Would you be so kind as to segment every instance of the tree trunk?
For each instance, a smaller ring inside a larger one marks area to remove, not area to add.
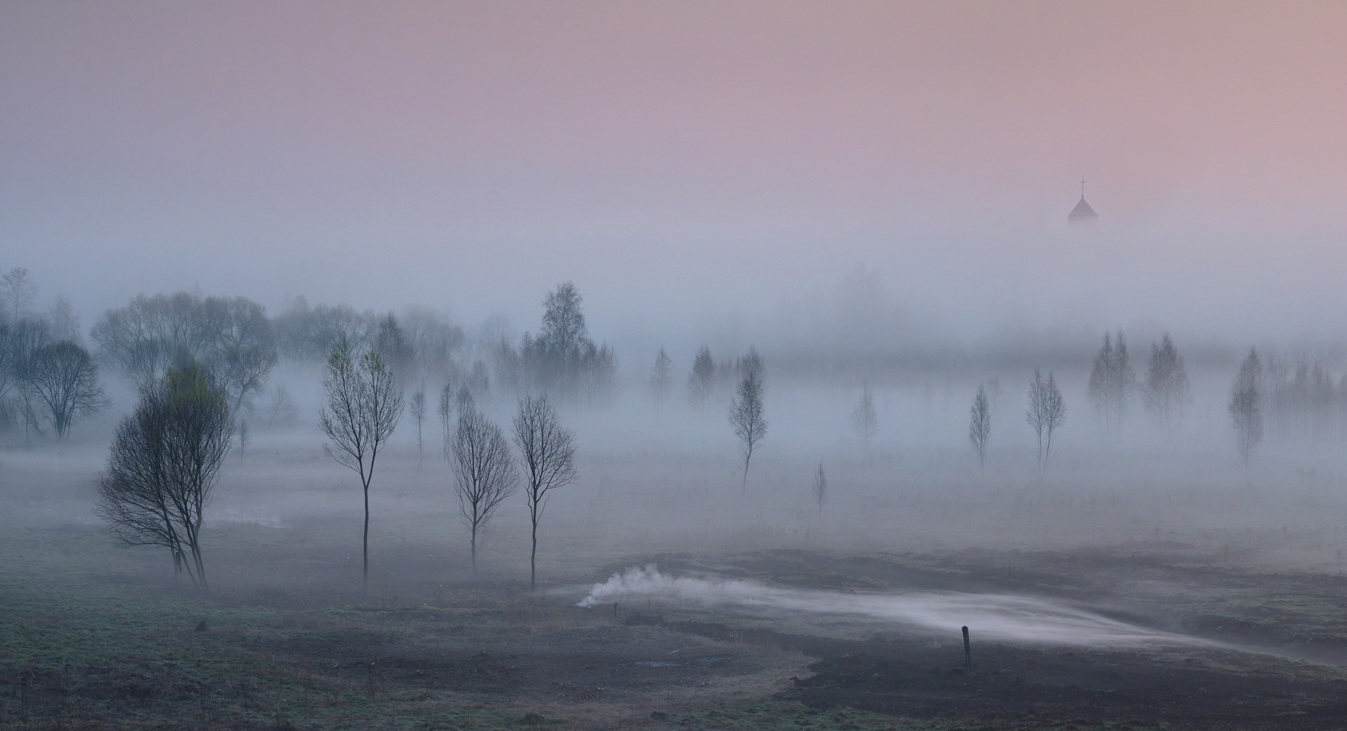
[[[536,558],[537,536],[537,527],[538,519],[535,506],[532,518],[532,540],[530,560],[530,591],[534,591],[536,587]]]
[[[368,580],[368,540],[369,516],[368,485],[363,485],[364,501],[364,520],[362,538],[362,591],[367,590]]]

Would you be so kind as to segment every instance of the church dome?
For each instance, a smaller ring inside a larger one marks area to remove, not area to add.
[[[1086,201],[1083,195],[1081,199],[1068,215],[1068,222],[1072,224],[1091,222],[1098,218],[1098,214],[1094,210]]]

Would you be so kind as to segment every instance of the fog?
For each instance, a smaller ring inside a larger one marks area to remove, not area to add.
[[[1347,10],[1339,3],[918,3],[395,3],[96,4],[55,1],[0,4],[0,493],[9,500],[0,528],[65,531],[112,547],[97,493],[118,427],[188,357],[209,370],[239,429],[204,516],[204,555],[220,598],[310,606],[443,604],[454,593],[519,607],[535,534],[541,586],[589,609],[588,623],[608,604],[661,601],[684,621],[790,621],[943,637],[963,626],[1005,645],[1126,651],[1239,647],[1209,615],[1271,601],[1238,593],[1268,577],[1340,577],[1347,545],[1347,258],[1346,97],[1328,91],[1347,74]],[[445,450],[464,407],[460,392],[509,440],[522,396],[546,393],[575,442],[576,479],[550,494],[536,534],[517,491],[469,543]],[[339,342],[381,357],[404,399],[425,396],[423,423],[402,412],[369,489],[370,585],[359,582],[360,484],[319,428],[329,356]],[[68,339],[88,353],[100,388],[65,436],[56,408],[37,408],[36,352]],[[107,557],[129,586],[172,575],[166,550],[143,546]],[[1031,427],[1035,372],[1058,388],[1065,415],[1044,436]],[[761,390],[762,422],[751,445],[735,420],[752,380]],[[988,396],[986,454],[969,437],[977,393]],[[1183,386],[1163,387],[1158,352],[1171,337]],[[1099,218],[1069,225],[1066,214],[1084,198]],[[553,307],[567,285],[580,295],[571,311]],[[1300,639],[1254,638],[1283,650]],[[1241,377],[1251,350],[1262,365]]]
[[[1347,159],[1347,105],[1316,82],[1343,72],[1336,32],[1344,11],[1334,3],[1303,3],[1294,8],[1152,4],[1118,6],[1039,2],[976,9],[857,1],[841,13],[807,4],[630,8],[595,1],[563,10],[508,3],[478,9],[405,2],[397,11],[307,4],[161,8],[137,3],[98,8],[59,2],[0,10],[0,94],[10,101],[0,199],[4,266],[27,266],[50,294],[65,293],[87,319],[139,292],[186,290],[251,296],[275,312],[292,296],[388,311],[413,302],[449,308],[470,324],[500,311],[519,329],[534,321],[540,293],[566,279],[583,287],[596,333],[643,351],[663,342],[690,348],[716,335],[765,343],[799,310],[862,264],[878,275],[896,312],[924,338],[972,344],[1021,328],[1101,330],[1151,321],[1188,341],[1215,333],[1237,342],[1341,332],[1346,303],[1333,273],[1342,268],[1339,169]],[[1100,219],[1089,232],[1065,227],[1082,179]]]

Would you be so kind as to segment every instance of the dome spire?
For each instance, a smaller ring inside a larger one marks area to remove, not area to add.
[[[1068,223],[1072,225],[1090,223],[1097,219],[1098,215],[1086,201],[1084,193],[1085,179],[1083,176],[1081,182],[1081,196],[1079,201],[1068,215]]]

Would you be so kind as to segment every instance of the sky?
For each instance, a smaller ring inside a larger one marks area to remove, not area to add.
[[[384,310],[415,303],[447,308],[469,322],[503,311],[518,330],[536,328],[544,291],[568,279],[581,288],[594,335],[619,337],[731,327],[750,340],[759,324],[787,322],[804,302],[833,298],[859,266],[881,283],[888,308],[957,338],[972,340],[1017,326],[1108,328],[1140,323],[1235,340],[1346,333],[1347,196],[1346,4],[1338,2],[465,2],[85,2],[0,0],[0,268],[27,266],[47,298],[64,293],[91,320],[137,293],[186,289],[254,297],[276,312],[290,296]],[[1066,227],[1083,179],[1099,221],[1086,230]]]

